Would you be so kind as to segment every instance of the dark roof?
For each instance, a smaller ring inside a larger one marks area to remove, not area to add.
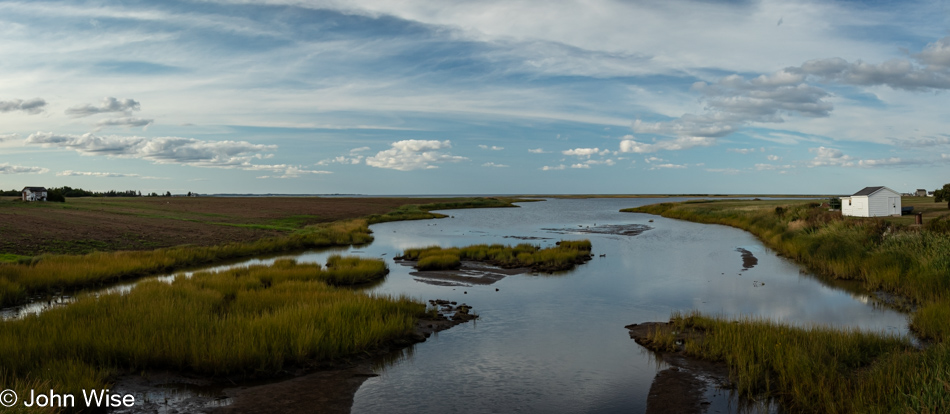
[[[853,194],[853,196],[867,196],[872,194],[884,188],[886,188],[882,186],[878,186],[874,187],[866,187],[858,192]]]
[[[44,187],[24,187],[24,188],[22,191],[30,190],[32,192],[44,192],[48,190]]]

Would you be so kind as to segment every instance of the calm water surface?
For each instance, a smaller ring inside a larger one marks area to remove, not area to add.
[[[630,339],[625,324],[668,320],[672,311],[694,310],[731,317],[754,316],[800,325],[820,324],[847,326],[902,335],[907,333],[907,316],[875,305],[866,297],[827,286],[790,261],[777,256],[748,233],[725,226],[699,224],[642,214],[617,212],[622,208],[659,202],[651,199],[586,199],[522,203],[520,208],[444,211],[454,218],[373,225],[375,241],[372,245],[333,251],[388,259],[392,271],[385,282],[369,291],[384,294],[405,294],[423,300],[446,299],[467,303],[481,316],[477,322],[460,325],[414,347],[413,356],[381,370],[380,375],[365,382],[355,397],[353,413],[398,412],[643,412],[653,377],[666,366]],[[561,239],[591,239],[596,258],[572,271],[554,275],[515,275],[488,286],[437,286],[421,282],[408,273],[412,270],[390,260],[405,248],[430,245],[461,246],[479,243],[520,243],[510,236],[544,238],[528,241],[546,247]],[[577,233],[587,227],[639,223],[653,228],[637,236]],[[708,412],[738,412],[740,404],[724,392],[709,392],[713,404]],[[759,262],[745,272],[739,247],[751,252]],[[302,255],[297,260],[323,262],[329,252]]]
[[[352,254],[386,259],[392,269],[385,282],[367,290],[372,293],[410,296],[421,300],[446,299],[472,305],[481,318],[438,334],[413,348],[411,356],[378,369],[380,376],[367,380],[355,396],[353,413],[488,412],[571,412],[604,413],[645,411],[648,392],[655,374],[667,366],[631,340],[624,326],[633,323],[668,320],[672,311],[696,310],[728,317],[753,316],[799,325],[822,324],[907,335],[907,316],[875,305],[868,297],[824,284],[792,262],[774,254],[748,233],[725,226],[699,224],[636,213],[620,213],[618,209],[676,199],[609,199],[555,200],[520,204],[519,208],[444,211],[453,218],[378,224],[371,227],[376,238],[372,245],[296,255],[298,261],[324,263],[330,254]],[[482,243],[521,243],[517,237],[538,238],[527,242],[547,247],[562,239],[591,239],[596,258],[572,271],[553,275],[514,275],[490,285],[440,286],[423,282],[408,273],[413,270],[390,260],[406,248],[431,245],[460,246]],[[709,390],[710,413],[749,411],[727,392]],[[578,233],[588,228],[630,224],[648,225],[653,228],[637,236]],[[745,271],[739,248],[752,253],[758,262]],[[274,259],[257,259],[238,264],[268,263]]]

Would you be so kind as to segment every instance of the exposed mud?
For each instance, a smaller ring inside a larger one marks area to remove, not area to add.
[[[753,254],[753,253],[743,248],[736,248],[736,251],[740,252],[742,260],[743,266],[742,272],[748,270],[752,268],[758,264],[758,260]]]
[[[728,369],[725,364],[709,362],[686,357],[682,351],[682,344],[688,338],[697,338],[702,336],[702,332],[681,332],[676,334],[676,342],[677,350],[671,351],[662,349],[651,341],[647,336],[658,329],[668,331],[672,328],[666,323],[650,322],[626,326],[632,338],[640,345],[654,352],[657,359],[671,366],[657,373],[651,386],[647,401],[646,413],[704,413],[711,403],[706,398],[707,390],[714,388],[731,388],[728,376]]]
[[[256,379],[236,378],[219,378],[171,372],[152,372],[131,374],[120,377],[112,387],[113,393],[132,394],[136,396],[136,406],[126,409],[115,409],[112,413],[212,413],[216,414],[247,413],[271,414],[276,413],[314,413],[345,414],[350,412],[355,394],[366,379],[377,376],[372,367],[403,358],[413,344],[426,341],[432,334],[478,318],[469,305],[443,300],[430,300],[431,309],[436,310],[426,317],[418,320],[411,335],[393,341],[387,345],[349,360],[313,363],[289,368],[275,377]]]
[[[559,234],[603,234],[612,235],[635,236],[653,228],[642,224],[620,224],[618,225],[584,226],[580,225],[576,228],[542,228],[546,231]]]
[[[505,269],[480,262],[472,261],[462,261],[460,270],[415,271],[409,274],[415,276],[417,281],[424,283],[443,286],[491,285],[508,276],[531,272],[532,269],[523,267],[519,268]],[[396,260],[394,262],[410,267],[415,265],[416,261]]]

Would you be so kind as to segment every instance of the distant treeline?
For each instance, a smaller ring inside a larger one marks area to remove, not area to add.
[[[120,191],[112,190],[104,192],[100,192],[90,191],[79,188],[74,188],[67,186],[61,187],[51,187],[47,188],[48,196],[50,201],[54,201],[59,196],[68,198],[85,197],[143,197],[142,192],[133,190]],[[16,189],[7,191],[0,189],[0,196],[20,196],[22,192]],[[153,197],[161,197],[159,196],[172,197],[171,193],[167,192],[163,195],[153,192],[144,196]],[[191,196],[194,194],[190,191],[187,196]]]

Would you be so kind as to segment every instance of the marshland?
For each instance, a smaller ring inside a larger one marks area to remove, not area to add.
[[[163,341],[169,356],[160,360],[142,350],[143,344],[158,340],[133,331],[128,343],[111,338],[103,349],[67,328],[54,347],[31,341],[36,356],[49,354],[52,371],[85,379],[71,384],[73,389],[108,380],[113,371],[167,367],[212,375],[262,375],[333,353],[317,346],[313,330],[297,339],[293,317],[310,318],[303,308],[283,309],[300,295],[363,295],[367,309],[378,305],[397,317],[377,322],[381,339],[401,335],[405,320],[425,312],[425,300],[439,299],[472,305],[479,319],[442,332],[412,346],[411,353],[378,364],[352,397],[352,412],[488,411],[567,412],[645,412],[655,376],[673,367],[664,357],[632,342],[624,328],[627,324],[692,316],[690,324],[708,323],[693,311],[730,320],[769,320],[786,337],[817,329],[861,337],[827,342],[849,344],[871,342],[843,365],[849,368],[883,355],[907,355],[909,359],[893,362],[892,371],[913,358],[930,358],[916,349],[907,308],[900,310],[861,281],[836,280],[813,268],[801,266],[753,234],[732,227],[697,223],[644,213],[619,212],[625,208],[687,199],[550,199],[544,202],[518,203],[519,208],[442,211],[446,218],[408,221],[368,220],[372,243],[280,253],[277,257],[255,257],[204,273],[199,269],[170,283],[144,280],[128,294],[80,298],[76,303],[4,323],[4,329],[52,329],[77,317],[100,313],[99,302],[126,311],[129,315],[109,315],[99,322],[107,326],[134,315],[151,318],[181,333],[182,343],[201,343],[199,348]],[[559,247],[558,242],[588,240],[590,261],[564,272],[531,272],[503,277],[490,284],[436,285],[420,281],[410,263],[393,262],[392,257],[431,246],[460,251],[475,245],[516,247],[524,239],[539,250]],[[710,383],[698,390],[709,412],[768,412],[783,398],[763,399],[762,381],[777,391],[776,381],[748,376],[751,386],[738,382],[736,389],[719,389]],[[389,272],[375,283],[325,283],[333,269],[362,264],[373,269],[384,263]],[[161,291],[163,296],[189,301],[187,309],[215,328],[209,332],[176,327],[175,322],[185,318],[184,305],[148,305],[152,293]],[[56,383],[62,379],[20,375],[39,360],[29,357],[6,372],[4,382],[23,388]],[[238,338],[239,355],[215,348],[214,329]],[[235,325],[217,323],[224,310],[249,322]],[[765,200],[795,209],[809,201]],[[353,346],[336,340],[327,347],[350,352]],[[632,225],[644,226],[637,232],[610,231]],[[747,366],[765,371],[765,362],[754,360]],[[414,218],[416,208],[404,208],[402,215]],[[66,350],[78,342],[83,352]],[[219,396],[231,397],[231,391],[221,388]],[[757,259],[750,267],[747,254]]]

